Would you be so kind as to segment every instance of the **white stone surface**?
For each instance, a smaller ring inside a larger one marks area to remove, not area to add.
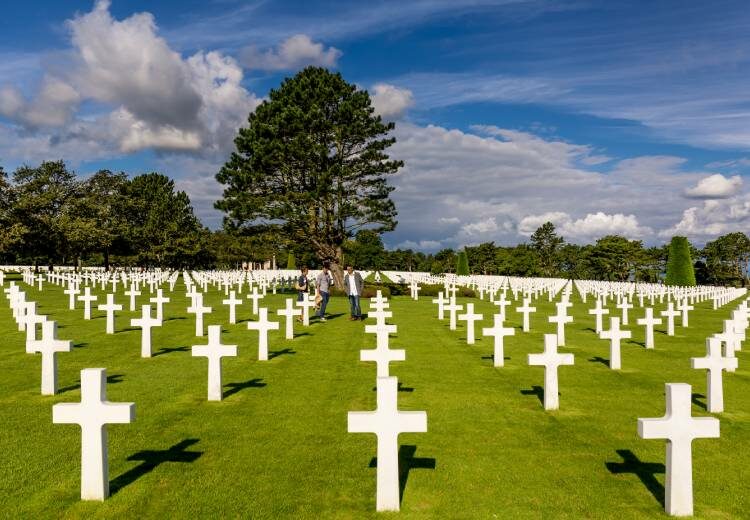
[[[258,308],[258,320],[246,322],[248,330],[256,330],[259,332],[258,349],[258,359],[262,361],[268,360],[268,332],[271,330],[278,330],[280,326],[279,322],[272,322],[268,320],[268,309],[264,307]]]
[[[296,309],[294,305],[294,300],[291,298],[286,298],[286,308],[277,310],[277,315],[284,316],[285,318],[285,339],[290,340],[294,339],[294,322],[295,316],[301,316],[303,312],[301,309]]]
[[[474,313],[474,303],[466,303],[466,313],[464,314],[458,315],[458,319],[462,321],[466,321],[467,337],[467,344],[471,345],[475,344],[475,327],[474,325],[476,321],[480,321],[484,318],[483,314]]]
[[[644,318],[637,319],[637,325],[643,325],[646,327],[645,334],[645,348],[650,349],[654,349],[654,325],[662,325],[662,320],[653,316],[653,310],[650,306],[644,309],[645,314]]]
[[[102,368],[81,369],[81,403],[60,403],[52,407],[53,423],[64,424],[78,424],[81,428],[81,500],[102,500],[109,496],[107,424],[118,423],[131,423],[135,417],[135,403],[113,403],[106,400],[106,370]]]
[[[400,509],[398,445],[398,434],[409,432],[427,432],[427,416],[425,411],[399,411],[397,405],[397,392],[398,382],[396,377],[377,378],[377,407],[375,411],[367,412],[348,412],[348,433],[375,433],[377,437],[377,478],[376,507],[377,511],[396,511]]]
[[[699,417],[695,418],[691,416],[691,385],[682,383],[666,383],[666,414],[660,418],[638,419],[638,435],[644,439],[666,439],[665,511],[671,516],[691,516],[693,512],[692,456],[692,441],[697,438],[718,438],[720,433],[719,420],[711,417]]]
[[[221,401],[223,396],[222,385],[222,357],[237,357],[237,345],[223,345],[220,340],[221,330],[221,325],[210,325],[208,328],[208,345],[196,345],[192,346],[191,353],[193,357],[206,357],[208,360],[208,372],[207,397],[209,401]]]
[[[42,323],[42,336],[40,340],[32,341],[28,346],[27,350],[33,353],[41,353],[42,357],[41,384],[41,395],[52,395],[56,394],[57,388],[57,359],[56,354],[59,352],[70,352],[72,349],[72,342],[57,339],[57,326],[56,322],[50,321]]]
[[[495,314],[494,316],[493,327],[487,328],[483,328],[482,332],[484,336],[490,336],[494,337],[493,363],[495,367],[504,367],[504,337],[515,335],[515,329],[511,327],[503,327],[503,314]]]
[[[151,328],[162,325],[162,320],[151,317],[151,305],[142,305],[142,314],[141,318],[131,319],[130,323],[131,327],[137,327],[141,328],[141,358],[148,358],[152,356]]]
[[[545,351],[540,354],[528,354],[528,364],[532,366],[545,366],[544,405],[545,410],[555,410],[559,409],[559,401],[558,390],[559,386],[558,371],[558,367],[562,365],[574,365],[574,355],[568,353],[564,354],[557,351],[557,343],[558,339],[556,334],[544,334]]]
[[[632,335],[630,331],[620,329],[620,317],[610,317],[610,329],[600,333],[600,337],[603,339],[608,339],[610,342],[610,369],[615,370],[621,369],[621,339],[630,339]]]
[[[732,371],[736,370],[738,363],[737,357],[723,357],[721,347],[721,341],[716,338],[706,338],[707,355],[704,357],[691,359],[691,366],[695,369],[707,369],[707,408],[710,413],[720,413],[724,411],[723,388],[723,370]]]

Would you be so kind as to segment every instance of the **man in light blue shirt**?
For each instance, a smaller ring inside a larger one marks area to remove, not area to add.
[[[329,264],[324,262],[321,274],[320,272],[316,279],[316,287],[321,297],[320,309],[318,315],[321,322],[326,322],[325,313],[329,299],[330,293],[330,288],[333,282],[329,270]]]

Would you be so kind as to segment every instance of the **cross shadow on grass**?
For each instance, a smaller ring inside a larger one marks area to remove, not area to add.
[[[262,382],[264,380],[261,378],[255,378],[244,382],[233,383],[229,383],[224,386],[230,389],[224,391],[223,398],[226,398],[239,392],[244,389],[249,388],[261,388],[267,386],[267,384]]]
[[[73,344],[73,348],[83,348],[88,346],[88,343],[86,342],[78,342],[80,343],[75,343]]]
[[[519,392],[524,395],[536,395],[542,405],[544,404],[544,390],[541,386],[533,385],[531,389],[523,389]]]
[[[399,381],[398,384],[397,391],[400,392],[404,392],[409,393],[414,392],[415,389],[412,387],[407,387],[403,386],[403,383]],[[372,388],[372,391],[377,391],[377,386]]]
[[[141,329],[139,327],[135,327],[129,326],[131,327],[128,327],[116,330],[115,331],[116,334],[132,331],[139,330]]]
[[[180,320],[184,320],[187,318],[183,316],[178,316],[180,317],[171,317],[163,319],[163,321],[167,321]]]
[[[186,346],[182,346],[178,347],[172,347],[174,348],[167,347],[163,347],[159,350],[153,353],[151,357],[156,357],[158,356],[175,352],[185,352],[191,350]]]
[[[610,361],[607,359],[603,358],[599,356],[595,356],[595,357],[588,359],[589,362],[600,363],[607,367],[610,367]]]
[[[645,341],[636,341],[631,339],[626,342],[629,344],[634,344],[641,347],[645,348],[646,344],[645,345]]]
[[[410,471],[413,469],[430,469],[434,470],[436,467],[436,458],[418,458],[413,456],[418,448],[414,445],[401,445],[398,452],[399,464],[399,501],[402,502],[405,489]],[[373,457],[370,462],[369,468],[377,468],[377,457]]]
[[[490,360],[494,361],[494,355],[488,355],[486,356],[482,356],[481,359],[486,360]],[[510,360],[511,358],[512,357],[506,356],[504,356],[504,360]]]
[[[126,486],[132,483],[139,478],[149,473],[162,464],[168,462],[191,463],[198,459],[204,452],[194,451],[185,451],[191,446],[197,443],[198,439],[189,438],[178,443],[165,450],[146,450],[138,452],[130,456],[127,460],[132,461],[142,461],[140,464],[117,477],[110,482],[110,494],[113,495]]]
[[[310,333],[308,332],[302,332],[300,333],[294,333],[294,338],[306,336],[310,336]]]
[[[665,504],[665,490],[663,485],[656,479],[655,475],[665,473],[665,466],[661,463],[651,463],[642,461],[630,450],[624,449],[620,449],[615,451],[623,460],[623,462],[608,462],[604,464],[612,474],[635,474],[663,508]]]
[[[283,355],[292,355],[296,354],[296,351],[291,349],[292,348],[285,348],[285,349],[274,351],[269,351],[268,355],[268,359],[270,360]]]
[[[691,396],[692,403],[701,408],[704,410],[707,410],[707,404],[699,399],[704,399],[707,397],[703,394],[697,393],[692,393]]]
[[[107,381],[107,384],[114,384],[122,382],[124,375],[122,374],[111,374],[106,377]],[[76,384],[60,388],[57,391],[57,393],[63,393],[75,390],[80,388],[80,379],[78,379]]]

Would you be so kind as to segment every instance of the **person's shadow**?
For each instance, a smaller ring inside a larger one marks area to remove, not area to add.
[[[198,442],[198,439],[190,438],[178,443],[165,450],[147,450],[138,452],[130,456],[127,460],[132,461],[143,461],[139,465],[125,472],[110,482],[110,495],[114,494],[124,487],[132,483],[139,478],[155,469],[160,465],[167,462],[187,463],[191,463],[198,459],[204,452],[194,451],[186,451],[187,448]]]
[[[612,474],[632,474],[636,475],[647,489],[654,497],[658,501],[663,508],[665,504],[665,490],[663,485],[656,479],[655,475],[665,473],[665,466],[661,463],[651,463],[642,461],[630,450],[624,449],[620,449],[615,452],[622,457],[623,462],[608,462],[604,464]]]
[[[414,457],[417,447],[414,445],[401,445],[398,452],[399,464],[399,501],[402,502],[405,489],[410,471],[413,469],[430,469],[434,470],[436,467],[436,458],[420,458]],[[377,457],[373,457],[369,465],[370,468],[377,468]]]

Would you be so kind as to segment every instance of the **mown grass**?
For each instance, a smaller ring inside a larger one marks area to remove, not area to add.
[[[11,518],[367,518],[375,515],[375,436],[347,433],[347,411],[375,408],[375,365],[359,361],[359,349],[374,347],[374,337],[363,333],[363,323],[348,321],[346,299],[334,298],[328,307],[334,318],[305,329],[297,325],[294,341],[283,340],[283,330],[271,333],[269,362],[257,362],[257,332],[247,330],[244,322],[228,326],[228,311],[218,290],[210,290],[204,301],[215,309],[205,324],[223,324],[223,343],[239,345],[239,357],[223,360],[224,401],[206,402],[206,359],[191,357],[189,346],[206,342],[196,336],[181,281],[165,308],[165,325],[153,331],[154,358],[140,359],[140,331],[129,327],[130,312],[119,313],[116,334],[106,336],[104,314],[95,310],[91,322],[82,320],[83,310],[69,311],[61,287],[47,285],[42,293],[23,284],[29,298],[59,324],[59,337],[75,342],[74,352],[59,354],[59,396],[39,396],[40,356],[24,354],[24,334],[17,332],[6,302],[0,316],[6,342],[0,350],[0,407],[2,470],[0,481],[0,516]],[[705,371],[691,370],[689,357],[704,355],[706,336],[718,330],[735,303],[713,312],[704,302],[690,315],[691,326],[670,339],[658,326],[655,351],[643,349],[643,329],[632,325],[642,310],[631,310],[632,341],[624,341],[621,372],[607,368],[608,344],[593,334],[594,319],[576,296],[564,351],[575,353],[575,366],[560,368],[560,411],[544,412],[537,387],[543,386],[543,369],[527,366],[527,353],[543,351],[543,334],[555,330],[543,317],[555,311],[552,303],[538,299],[528,335],[521,332],[520,314],[508,313],[517,335],[506,339],[505,368],[492,367],[492,338],[481,339],[481,327],[491,325],[492,304],[471,299],[484,316],[475,346],[466,346],[463,321],[454,332],[436,318],[436,307],[428,300],[397,297],[390,301],[398,331],[390,346],[407,350],[406,362],[391,364],[391,374],[400,377],[399,408],[428,412],[428,433],[401,435],[403,497],[401,518],[663,518],[664,442],[638,439],[635,419],[664,415],[664,382],[688,382],[696,394],[693,415],[705,415]],[[725,376],[725,413],[721,415],[721,439],[698,440],[693,444],[696,516],[703,518],[746,518],[750,500],[747,472],[750,445],[749,378],[745,353],[740,351],[740,369]],[[79,370],[88,367],[105,367],[112,380],[107,389],[109,400],[136,402],[136,422],[108,427],[111,497],[103,503],[79,502],[80,431],[75,425],[52,425],[52,404],[79,400]],[[290,295],[268,295],[261,304],[277,310]],[[252,319],[249,302],[238,309],[238,320]]]

